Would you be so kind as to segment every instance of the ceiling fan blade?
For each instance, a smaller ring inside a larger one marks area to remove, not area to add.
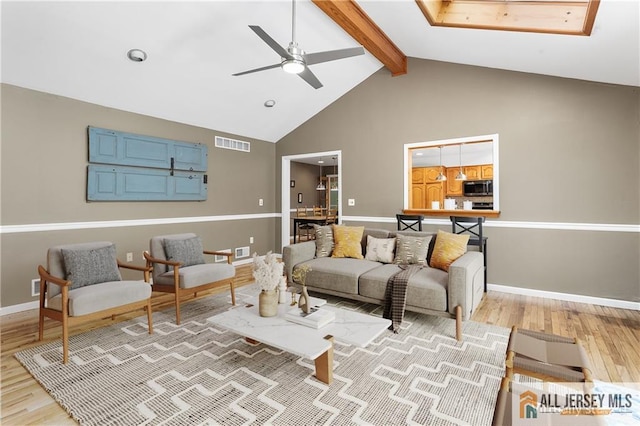
[[[363,47],[357,47],[353,48],[350,48],[328,51],[306,54],[302,55],[307,65],[311,65],[335,60],[342,59],[354,56],[363,55],[364,51]]]
[[[252,73],[275,68],[282,66],[281,65],[280,63],[276,64],[275,64],[263,67],[245,71],[243,72],[232,74],[232,76],[239,76]]]
[[[311,71],[308,67],[305,67],[304,71],[303,71],[299,74],[298,75],[315,89],[319,89],[319,88],[323,87],[323,85]]]
[[[249,25],[250,30],[251,29],[267,44],[277,53],[283,58],[292,59],[291,55],[288,53],[286,49],[281,46],[273,39],[259,26]]]

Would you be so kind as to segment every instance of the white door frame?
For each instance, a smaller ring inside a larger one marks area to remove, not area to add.
[[[341,153],[340,149],[335,151],[331,151],[282,156],[281,179],[281,248],[290,244],[290,222],[291,218],[290,197],[290,179],[291,181],[290,165],[291,161],[308,158],[318,157],[337,156],[338,190],[338,213],[337,222],[341,223],[342,207],[342,199],[341,194],[342,190]]]

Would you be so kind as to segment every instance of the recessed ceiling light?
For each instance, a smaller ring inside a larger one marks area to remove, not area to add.
[[[275,106],[276,103],[275,100],[270,99],[266,101],[265,100],[264,105],[265,107],[270,108],[274,106]]]
[[[318,163],[320,164],[324,164],[324,160],[319,160]]]
[[[147,58],[147,54],[143,50],[137,49],[132,49],[127,52],[127,56],[131,61],[136,62],[142,62],[146,60]]]
[[[424,154],[421,152],[416,152],[415,155],[417,156],[421,156]]]

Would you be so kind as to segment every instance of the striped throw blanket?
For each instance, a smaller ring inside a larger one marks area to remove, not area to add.
[[[410,277],[424,267],[418,264],[412,264],[410,265],[397,265],[402,269],[393,275],[388,279],[385,294],[385,302],[383,314],[383,318],[392,320],[392,325],[388,328],[398,334],[404,314],[406,303],[406,299],[407,287]]]

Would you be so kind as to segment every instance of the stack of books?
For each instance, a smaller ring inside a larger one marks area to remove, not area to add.
[[[295,308],[286,313],[285,318],[289,321],[302,325],[318,329],[332,322],[335,318],[335,313],[329,310],[313,307],[309,313],[305,313],[299,308]]]

